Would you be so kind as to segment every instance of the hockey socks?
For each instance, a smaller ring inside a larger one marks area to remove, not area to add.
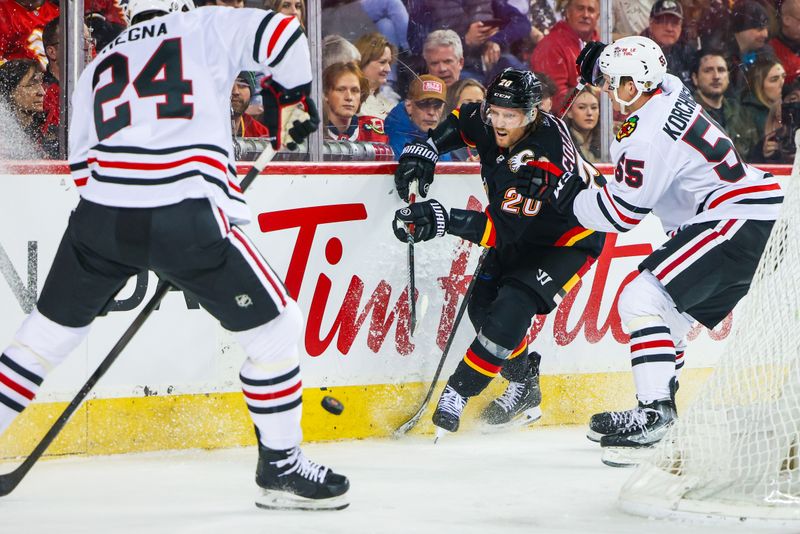
[[[516,348],[512,351],[495,345],[479,333],[469,348],[447,383],[460,394],[465,397],[471,397],[479,394],[487,387],[491,380],[503,371],[505,376],[505,368],[508,367],[508,373],[512,375],[528,371],[530,364],[527,357],[527,344],[525,340]],[[503,353],[507,354],[508,358],[500,357]],[[489,345],[492,349],[485,347]]]
[[[670,398],[670,380],[675,376],[676,368],[676,352],[669,327],[665,324],[651,321],[631,332],[630,348],[632,369],[639,402],[647,403],[657,400]]]
[[[6,429],[19,413],[23,411],[34,398],[43,381],[43,377],[19,364],[6,354],[1,354],[0,359],[0,433]]]

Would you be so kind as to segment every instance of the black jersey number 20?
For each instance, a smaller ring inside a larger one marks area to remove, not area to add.
[[[732,183],[739,182],[746,174],[744,166],[731,141],[725,135],[719,136],[713,145],[704,137],[710,128],[712,123],[701,113],[683,137],[683,141],[699,151],[709,163],[718,163],[713,168],[721,180]],[[732,165],[725,160],[730,152],[736,163]]]
[[[159,119],[170,118],[192,119],[193,113],[193,104],[185,102],[185,95],[192,95],[192,81],[183,79],[181,38],[164,40],[133,81],[133,86],[139,97],[151,97],[164,96],[165,100],[157,105],[157,115]],[[115,106],[113,115],[104,118],[103,105],[110,101],[120,98],[130,82],[129,64],[128,57],[120,53],[113,53],[102,61],[95,70],[91,87],[96,88],[103,73],[110,70],[111,81],[96,91],[94,101],[94,122],[99,140],[105,139],[131,124],[131,110],[129,102],[124,102]]]

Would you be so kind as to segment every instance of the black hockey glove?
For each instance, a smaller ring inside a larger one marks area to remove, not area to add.
[[[290,150],[294,150],[312,133],[318,129],[320,121],[318,111],[314,102],[310,96],[310,83],[288,90],[272,80],[266,79],[262,83],[262,97],[264,109],[261,122],[267,127],[271,135],[274,135],[273,147],[278,149],[284,146]]]
[[[439,157],[438,150],[432,141],[426,142],[415,142],[405,146],[399,159],[398,166],[395,172],[395,184],[398,195],[405,201],[409,202],[409,188],[411,181],[418,180],[420,195],[426,197],[430,186],[434,178],[435,166]]]
[[[577,71],[582,83],[592,85],[598,87],[602,87],[603,77],[598,64],[598,60],[606,44],[598,41],[590,41],[584,46],[576,60]]]
[[[397,210],[393,222],[393,230],[396,237],[403,242],[408,242],[409,231],[415,243],[443,236],[447,232],[449,219],[447,211],[438,201],[432,199],[427,201],[419,202]]]
[[[575,197],[585,187],[581,177],[570,172],[565,172],[557,166],[546,160],[530,161],[519,169],[516,174],[517,180],[516,189],[523,197],[549,203],[560,213],[568,211]]]

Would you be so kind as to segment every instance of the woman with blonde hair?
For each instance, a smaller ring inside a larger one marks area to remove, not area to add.
[[[389,112],[399,103],[400,97],[388,83],[388,78],[397,54],[397,49],[387,39],[384,35],[376,32],[364,34],[356,41],[355,45],[361,55],[359,65],[363,73],[369,82],[369,89],[360,114],[374,116],[384,119]]]
[[[369,82],[356,64],[348,62],[346,63],[335,63],[327,67],[323,72],[323,86],[324,120],[325,127],[324,134],[325,139],[332,140],[366,141],[387,143],[388,139],[385,133],[382,118],[367,115],[357,116],[369,92]]]
[[[741,97],[741,105],[743,112],[750,114],[749,119],[756,127],[759,142],[754,145],[747,156],[747,162],[760,163],[772,162],[772,158],[778,155],[779,145],[776,134],[780,127],[782,90],[786,76],[786,72],[778,59],[773,55],[760,56],[753,65],[746,71],[746,78],[749,89],[743,91]]]
[[[569,128],[571,136],[587,161],[594,163],[598,162],[600,158],[599,106],[599,93],[596,88],[587,86],[575,100],[566,117],[565,121]]]
[[[475,103],[484,101],[486,93],[486,89],[481,83],[476,80],[467,78],[455,82],[447,91],[447,99],[444,116],[448,115],[466,103]],[[453,161],[475,162],[480,161],[479,154],[468,146],[451,152]]]

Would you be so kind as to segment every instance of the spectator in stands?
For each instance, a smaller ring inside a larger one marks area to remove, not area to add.
[[[434,76],[427,74],[418,77],[411,82],[407,98],[396,106],[387,116],[385,124],[390,143],[396,158],[400,156],[405,145],[411,142],[419,140],[424,142],[427,138],[428,130],[435,128],[441,120],[446,100],[447,88],[443,80]],[[452,161],[449,154],[440,155],[439,161]]]
[[[569,128],[572,138],[586,160],[593,163],[598,162],[601,154],[600,141],[601,134],[599,130],[599,92],[595,87],[587,86],[576,98],[566,116],[565,121]]]
[[[683,18],[683,9],[678,0],[657,0],[653,5],[650,15],[649,25],[642,35],[652,39],[661,47],[667,61],[667,68],[668,72],[680,78],[686,85],[691,87],[691,70],[695,60],[696,51],[681,37]]]
[[[265,0],[264,7],[285,15],[295,16],[300,24],[305,28],[305,4],[304,0]]]
[[[105,46],[116,38],[127,26],[127,20],[120,5],[119,0],[85,0],[84,5],[84,9],[85,15],[84,22],[88,26],[91,36],[94,41],[94,51],[102,50]]]
[[[443,80],[448,87],[461,79],[464,62],[463,51],[461,39],[454,30],[437,30],[430,33],[426,39],[423,49],[423,55],[428,73]]]
[[[361,37],[356,43],[356,47],[359,51],[361,58],[359,65],[364,75],[369,82],[369,93],[361,107],[360,114],[378,117],[383,120],[388,114],[399,102],[401,98],[392,88],[388,80],[397,51],[395,47],[389,43],[386,37],[379,33],[369,33]]]
[[[752,146],[748,155],[748,160],[755,163],[776,162],[776,158],[779,154],[779,142],[776,135],[780,125],[781,112],[780,107],[785,76],[785,72],[779,61],[773,56],[760,56],[748,70],[746,74],[748,86],[751,90],[742,94],[742,108],[750,115],[746,118],[756,125],[758,141]]]
[[[692,70],[692,81],[695,88],[694,98],[705,110],[728,134],[740,155],[747,156],[750,150],[756,143],[759,137],[755,124],[747,119],[747,116],[742,113],[738,99],[726,97],[726,92],[729,86],[729,69],[725,58],[722,52],[713,50],[705,51],[700,50]]]
[[[408,38],[407,40],[409,16],[405,5],[402,0],[361,0],[361,6],[364,11],[371,19],[375,25],[379,33],[385,36],[389,43],[397,49],[408,49]]]
[[[8,60],[26,58],[38,60],[43,69],[46,64],[46,58],[41,38],[41,33],[45,25],[54,18],[58,18],[59,12],[58,5],[51,0],[0,0],[0,64]]]
[[[0,100],[11,113],[14,122],[25,139],[15,140],[10,144],[12,148],[16,147],[16,157],[13,152],[10,156],[14,160],[20,157],[29,158],[58,157],[51,149],[45,150],[42,131],[44,120],[43,102],[45,93],[42,83],[43,74],[39,67],[38,61],[31,59],[15,59],[0,65]]]
[[[446,116],[467,103],[475,103],[484,101],[486,93],[486,88],[478,81],[471,79],[464,79],[458,81],[448,88],[447,93],[447,100],[443,116]],[[475,162],[480,160],[478,153],[472,148],[468,146],[451,152],[450,151],[453,161],[470,161]]]
[[[739,0],[734,6],[731,21],[731,32],[733,36],[728,42],[728,56],[730,60],[732,72],[730,94],[739,94],[745,87],[745,79],[747,70],[753,65],[760,56],[770,56],[775,54],[767,43],[769,19],[765,8],[755,0]]]
[[[553,100],[553,96],[556,94],[557,88],[555,84],[551,78],[545,74],[540,72],[535,72],[534,74],[540,82],[542,87],[542,102],[540,106],[540,110],[550,113],[552,112]]]
[[[612,4],[613,20],[614,25],[612,30],[613,40],[632,35],[639,35],[648,28],[651,23],[652,15],[652,10],[655,0],[613,0]]]
[[[233,135],[235,137],[269,137],[270,133],[266,126],[245,112],[249,106],[251,98],[255,91],[256,85],[256,80],[253,72],[242,71],[234,82],[231,94],[231,120]]]
[[[355,42],[362,34],[379,31],[359,0],[328,0],[322,2],[321,19],[323,21],[321,29],[323,38],[333,34],[341,36],[351,42]]]
[[[554,0],[525,0],[530,3],[527,15],[532,27],[530,36],[535,44],[541,41],[542,38],[548,34],[558,21],[562,20],[562,14],[558,5],[561,3]]]
[[[786,83],[791,85],[800,73],[800,0],[783,0],[780,4],[780,29],[778,35],[772,39],[769,43],[786,71]]]
[[[498,60],[503,51],[509,51],[510,44],[531,34],[531,25],[527,18],[507,0],[408,0],[409,20],[409,43],[412,53],[421,54],[427,35],[436,30],[443,29],[450,29],[463,38],[462,48],[467,70],[471,72],[471,77],[482,80],[484,75]]]
[[[359,111],[369,92],[369,82],[356,64],[349,62],[330,65],[323,73],[324,125],[325,123],[324,138],[332,140],[342,140],[376,142],[387,143],[388,139],[384,129],[384,123],[382,119],[374,116],[358,116]]]
[[[800,78],[798,78],[791,84],[785,84],[783,90],[783,101],[781,107],[781,126],[777,135],[779,148],[781,155],[779,159],[783,163],[793,163],[796,151],[795,136],[796,132],[800,126]]]
[[[361,59],[360,53],[356,47],[342,36],[332,34],[325,37],[322,42],[322,66],[323,70],[335,63],[339,63],[352,62],[359,63]]]
[[[585,42],[599,39],[596,29],[600,11],[599,0],[567,0],[564,12],[564,19],[558,22],[547,36],[538,43],[531,58],[531,70],[544,73],[550,77],[556,85],[557,91],[553,99],[553,108],[559,109],[567,96],[577,84],[578,78],[575,62]]]

